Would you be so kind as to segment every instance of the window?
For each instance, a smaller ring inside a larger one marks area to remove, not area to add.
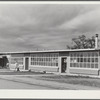
[[[11,60],[11,64],[15,64],[16,60],[20,65],[23,65],[23,57],[12,57]]]
[[[99,52],[95,51],[91,52],[74,52],[70,53],[70,67],[75,67],[78,68],[76,67],[83,68],[98,68],[98,62]]]
[[[29,64],[33,65],[44,66],[58,66],[58,53],[46,53],[42,54],[31,54],[31,63]]]

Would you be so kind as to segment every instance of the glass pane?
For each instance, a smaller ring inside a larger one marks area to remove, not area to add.
[[[73,67],[76,67],[76,64],[74,62],[73,65],[74,63]]]
[[[70,67],[72,67],[72,63],[70,63]]]
[[[95,68],[98,68],[98,64],[95,64]]]
[[[84,68],[86,68],[86,63],[84,63]]]
[[[82,67],[82,63],[80,63],[80,67]]]
[[[69,55],[72,57],[72,54]]]
[[[98,56],[98,52],[95,52],[95,56],[97,57]]]
[[[87,67],[88,68],[90,68],[90,64],[88,62]]]
[[[91,53],[89,51],[88,56],[89,58],[91,54]]]
[[[95,58],[95,62],[98,62],[98,58]]]
[[[91,58],[91,62],[94,62],[94,58]]]
[[[79,57],[79,53],[77,53],[77,57]]]
[[[88,58],[88,62],[90,62],[90,58]]]
[[[84,68],[84,63],[82,63],[82,68]]]
[[[81,64],[77,63],[77,67],[80,67],[80,65]]]
[[[80,62],[83,62],[83,58],[80,58]]]
[[[88,57],[88,53],[86,51],[84,54],[84,57]]]
[[[56,63],[56,66],[58,66],[58,63]]]
[[[92,57],[94,57],[94,52],[92,52]]]
[[[80,57],[83,57],[83,53],[82,54],[81,52]]]
[[[77,58],[77,62],[80,62],[80,58]]]
[[[94,64],[91,64],[91,68],[94,68]]]
[[[84,62],[86,62],[86,58],[84,58]]]

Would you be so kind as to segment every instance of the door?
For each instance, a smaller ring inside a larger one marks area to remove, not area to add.
[[[67,58],[65,57],[64,56],[61,60],[61,64],[62,64],[61,68],[61,72],[64,73],[66,72],[67,68]]]
[[[25,70],[28,70],[29,64],[29,58],[25,58]]]

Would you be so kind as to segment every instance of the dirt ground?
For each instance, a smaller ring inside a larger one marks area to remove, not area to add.
[[[77,84],[86,86],[99,87],[100,89],[100,79],[98,78],[93,78],[81,76],[75,76],[61,75],[48,75],[44,74],[46,75],[40,75],[35,77],[36,79],[44,80],[49,81],[53,81],[61,83],[67,83],[72,84],[76,84],[79,85]],[[24,76],[30,78],[35,78],[33,77],[35,76]]]
[[[49,81],[53,81],[61,83],[77,84],[78,84],[86,86],[99,87],[100,89],[100,79],[98,78],[93,78],[81,76],[74,76],[62,75],[58,75],[47,73],[46,74],[42,72],[18,72],[14,71],[16,72],[12,71],[14,72],[0,72],[0,75],[19,75],[21,77],[33,78],[36,79]]]

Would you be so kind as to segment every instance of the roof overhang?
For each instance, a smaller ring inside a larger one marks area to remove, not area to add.
[[[50,50],[36,51],[25,51],[11,52],[0,52],[0,54],[8,55],[13,54],[17,54],[30,53],[43,53],[56,52],[73,52],[86,51],[93,51],[97,50],[96,51],[100,50],[100,49],[98,49],[92,48],[94,49],[73,49],[59,50]]]

